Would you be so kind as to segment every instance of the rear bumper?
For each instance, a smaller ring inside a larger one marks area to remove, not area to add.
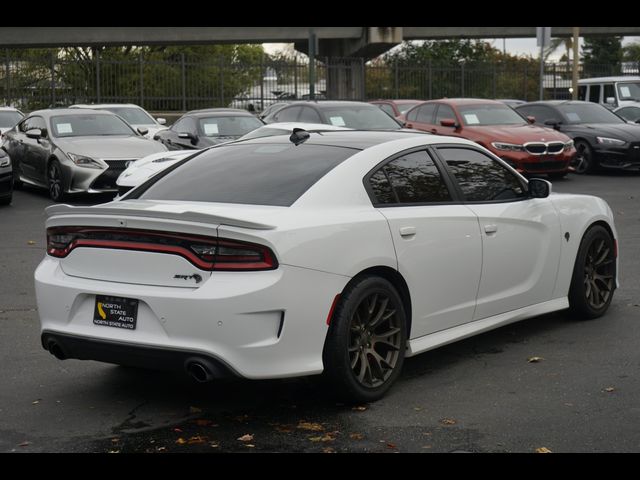
[[[216,272],[197,288],[183,288],[121,283],[76,277],[64,273],[57,259],[47,256],[35,271],[35,289],[43,339],[61,338],[61,349],[69,348],[68,356],[72,358],[89,359],[114,363],[144,365],[159,356],[169,358],[159,363],[172,369],[181,368],[187,352],[194,352],[220,362],[242,377],[255,379],[292,377],[319,373],[323,371],[322,352],[328,328],[326,319],[335,295],[342,291],[350,278],[319,271],[283,265],[276,270],[260,272]],[[96,294],[139,299],[136,330],[129,330],[93,324]]]
[[[148,346],[115,341],[98,339],[48,331],[43,331],[41,337],[42,346],[60,359],[98,360],[102,362],[158,370],[177,371],[184,372],[192,362],[206,363],[214,378],[227,378],[238,374],[222,361],[205,352],[201,352]]]

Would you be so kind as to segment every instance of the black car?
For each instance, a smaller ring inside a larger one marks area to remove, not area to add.
[[[11,162],[8,153],[1,148],[0,149],[0,205],[8,205],[12,202],[13,182],[13,175]]]
[[[270,115],[263,118],[266,123],[287,122],[298,122],[320,124],[326,124],[360,130],[394,130],[401,129],[403,125],[385,113],[376,106],[368,103],[352,101],[324,101],[320,102],[308,101],[293,102],[279,109]]]
[[[200,149],[236,139],[265,124],[246,110],[225,108],[214,108],[210,109],[196,110],[188,112],[178,119],[169,129],[160,131],[153,138],[159,141],[171,150]]]
[[[589,173],[594,171],[600,166],[614,169],[635,170],[640,170],[640,125],[631,124],[601,105],[595,103],[580,101],[544,101],[527,103],[514,108],[525,117],[530,116],[535,117],[535,123],[552,127],[571,137],[574,141],[577,152],[574,168],[576,173]]]

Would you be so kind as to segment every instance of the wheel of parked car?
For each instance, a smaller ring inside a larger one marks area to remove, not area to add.
[[[47,176],[49,193],[51,199],[57,202],[61,202],[64,198],[64,192],[62,172],[59,162],[56,160],[52,160],[49,164],[47,172]]]
[[[579,140],[575,142],[575,146],[577,153],[574,162],[575,173],[582,174],[590,173],[594,172],[597,166],[593,153],[593,151],[587,142],[583,140]]]
[[[615,288],[616,268],[616,257],[614,241],[609,233],[604,227],[596,225],[588,230],[582,239],[575,263],[569,294],[570,311],[576,318],[590,319],[602,316],[608,308],[611,302]]]
[[[406,314],[400,297],[393,285],[383,278],[367,275],[358,279],[346,288],[342,295],[332,318],[327,340],[323,354],[325,377],[335,388],[334,390],[346,400],[367,402],[379,399],[393,384],[400,372],[404,360],[406,337]]]

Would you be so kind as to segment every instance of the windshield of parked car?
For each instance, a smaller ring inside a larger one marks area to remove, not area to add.
[[[508,106],[501,104],[476,104],[474,105],[467,105],[458,107],[462,119],[465,126],[511,125],[523,125],[527,124],[524,118]]]
[[[624,120],[603,106],[595,103],[571,103],[558,105],[558,109],[562,112],[567,119],[569,124],[596,123],[625,123]]]
[[[110,107],[102,109],[109,111],[118,115],[123,118],[131,125],[156,125],[156,121],[144,110],[140,108],[134,107]]]
[[[640,82],[626,82],[624,83],[618,83],[617,86],[619,100],[624,101],[624,100],[631,101],[640,101]]]
[[[391,117],[376,106],[372,105],[358,105],[352,106],[321,107],[321,110],[330,124],[337,126],[361,130],[401,129],[401,125]]]
[[[264,126],[254,130],[241,137],[240,140],[245,140],[255,138],[265,137],[286,134],[290,134],[292,130],[280,128],[273,128],[268,126]]]
[[[244,143],[229,144],[207,150],[172,167],[168,174],[160,177],[141,191],[128,198],[246,204],[278,206],[290,206],[316,182],[341,162],[360,151],[352,148],[318,145],[306,145],[296,146],[283,137],[283,143]]]
[[[121,135],[136,135],[133,129],[123,120],[117,116],[108,114],[76,114],[72,115],[56,116],[51,117],[52,132],[54,137],[104,136]]]
[[[0,128],[11,128],[17,124],[23,117],[19,112],[15,111],[0,111]]]
[[[198,127],[199,129],[199,134],[208,137],[239,137],[248,133],[265,124],[253,116],[216,116],[214,117],[200,118]]]

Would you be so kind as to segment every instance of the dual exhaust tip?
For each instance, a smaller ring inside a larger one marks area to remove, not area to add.
[[[226,375],[220,371],[220,367],[214,364],[206,358],[198,358],[197,357],[187,359],[184,364],[184,369],[187,375],[189,376],[199,383],[205,383],[210,382],[217,378],[225,377]],[[61,346],[57,341],[52,339],[47,344],[47,350],[59,360],[64,360],[69,358]]]

